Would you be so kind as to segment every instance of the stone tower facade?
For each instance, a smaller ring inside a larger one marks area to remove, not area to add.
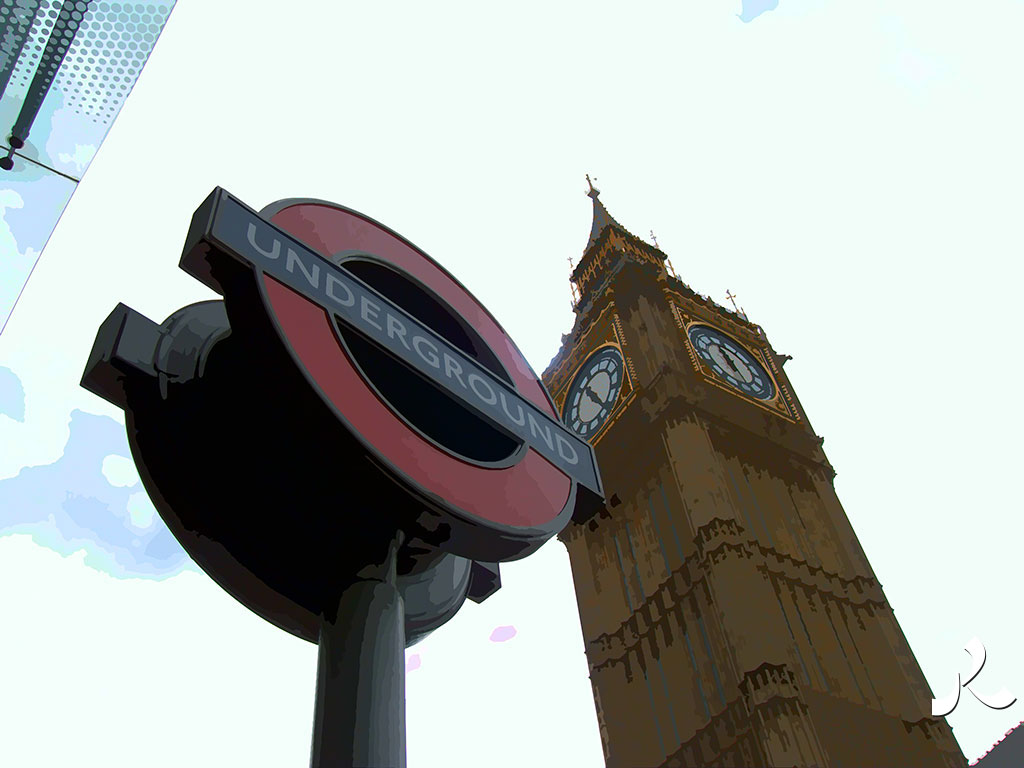
[[[609,768],[690,766],[959,767],[967,764],[945,719],[930,717],[931,692],[833,488],[834,472],[784,372],[785,357],[776,353],[760,327],[693,291],[666,267],[666,254],[628,232],[610,216],[591,185],[595,217],[588,244],[571,277],[577,293],[575,325],[542,378],[566,422],[594,444],[609,501],[589,520],[574,520],[560,537],[569,552],[606,761]]]

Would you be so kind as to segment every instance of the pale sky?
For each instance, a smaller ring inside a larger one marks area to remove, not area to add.
[[[156,48],[58,224],[0,341],[0,621],[0,766],[151,767],[308,766],[317,650],[254,616],[193,567],[171,568],[176,552],[118,449],[123,413],[77,386],[98,326],[119,301],[158,321],[185,304],[215,296],[176,266],[192,211],[219,185],[257,209],[287,196],[328,199],[363,212],[401,233],[446,267],[492,311],[540,374],[572,324],[568,272],[587,242],[592,212],[583,174],[591,173],[612,216],[639,237],[653,232],[684,282],[725,305],[727,288],[789,362],[785,368],[834,468],[838,495],[936,696],[944,696],[968,669],[967,641],[978,636],[989,656],[972,688],[1024,695],[1021,595],[1020,384],[1024,369],[1018,352],[1024,112],[1020,106],[1024,1],[980,0],[972,3],[794,0],[753,4],[730,0],[641,3],[287,3],[178,0]],[[503,566],[503,589],[407,651],[408,768],[602,766],[602,757],[567,554],[556,540],[527,560]],[[1024,703],[991,711],[965,692],[949,720],[968,760],[975,760],[1024,716]],[[0,208],[21,210],[0,176]]]

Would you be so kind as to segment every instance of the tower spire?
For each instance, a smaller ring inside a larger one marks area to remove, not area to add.
[[[614,219],[609,213],[599,198],[600,190],[594,186],[590,176],[587,173],[586,178],[588,186],[587,196],[593,200],[593,221],[590,236],[586,247],[584,251],[588,250],[594,245],[602,231],[609,226],[614,226],[621,230],[625,231],[625,228]]]

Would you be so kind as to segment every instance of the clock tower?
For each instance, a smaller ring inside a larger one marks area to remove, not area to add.
[[[966,766],[946,719],[929,716],[932,694],[833,488],[834,472],[784,372],[786,357],[775,352],[760,326],[697,293],[666,268],[666,254],[627,231],[610,216],[591,183],[594,217],[588,244],[571,277],[576,293],[575,324],[542,377],[566,424],[595,446],[608,502],[590,519],[575,519],[560,536],[569,553],[606,762],[609,768],[653,768],[657,766],[812,766],[850,768],[869,766]]]

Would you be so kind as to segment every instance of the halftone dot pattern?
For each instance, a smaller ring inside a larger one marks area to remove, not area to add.
[[[65,105],[101,124],[107,124],[115,117],[137,78],[163,28],[171,9],[169,4],[104,2],[93,2],[85,14],[74,42],[67,54],[56,83],[65,94]]]
[[[0,0],[0,71],[12,71],[17,63],[15,59],[20,53],[19,46],[20,41],[25,38],[32,23],[33,17],[40,4],[39,0]]]
[[[38,66],[44,48],[56,21],[61,4],[58,0],[41,0],[37,14],[24,47],[13,71],[9,85],[9,89],[20,88],[26,89]],[[6,23],[15,13],[15,6],[24,5],[16,0],[0,0],[0,7],[3,11],[2,23]]]
[[[61,16],[62,0],[38,0],[39,9],[20,56],[13,70],[7,92],[25,91],[38,70],[51,33],[68,34],[67,21],[74,18],[81,23],[59,67],[53,61],[41,63],[53,70],[46,73],[49,82],[55,82],[64,95],[64,106],[99,124],[109,124],[115,117],[153,49],[173,6],[173,2],[132,3],[76,0],[65,15]],[[34,5],[33,0],[0,0],[0,29],[5,30],[0,36],[0,57],[5,53],[4,43],[11,19],[20,19],[24,14],[15,15],[15,8]]]
[[[39,108],[56,76],[67,51],[71,45],[77,28],[88,5],[88,0],[65,0],[56,15],[51,32],[40,57],[38,67],[33,77],[21,111],[10,134],[23,140],[27,137]],[[50,15],[49,9],[45,15]]]

